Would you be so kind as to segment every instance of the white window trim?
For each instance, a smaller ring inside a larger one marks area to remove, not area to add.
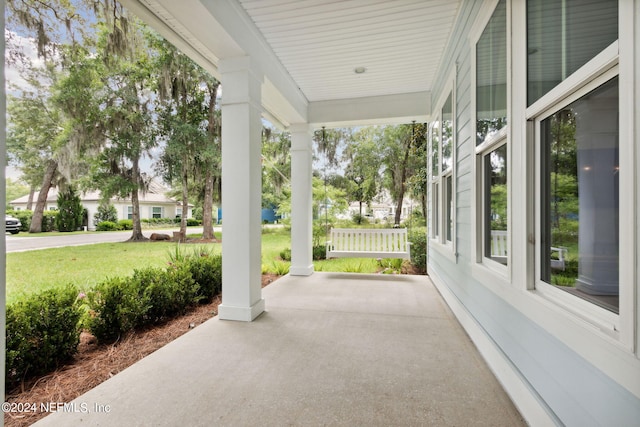
[[[576,88],[574,84],[554,88],[549,92],[554,96],[547,99],[558,99],[562,101],[550,105],[535,118],[534,123],[535,144],[536,149],[535,158],[535,200],[542,200],[540,185],[540,161],[541,151],[539,130],[541,122],[557,111],[599,87],[611,79],[619,75],[619,66],[612,67],[609,60],[602,61],[600,54],[587,64],[592,71],[586,78],[581,87]],[[541,259],[537,256],[535,266],[535,285],[537,294],[557,304],[575,315],[592,324],[604,332],[618,339],[620,338],[621,318],[627,309],[619,306],[620,315],[614,313],[582,299],[567,293],[541,280]],[[619,278],[620,294],[620,302],[629,297],[623,288],[633,288],[629,281],[629,275],[625,273],[625,265],[631,261],[625,250],[620,250],[619,259],[620,274]],[[625,156],[624,151],[630,144],[624,144],[623,139],[619,137],[620,143],[619,148],[620,152],[619,156],[621,164],[620,171],[620,194],[633,194],[623,193],[622,184],[627,180],[632,181],[632,172],[633,164],[627,166],[622,162],[631,155]],[[629,228],[633,226],[633,222],[625,212],[629,212],[631,206],[625,206],[624,197],[620,197],[619,216],[621,238]],[[536,242],[542,241],[541,237],[542,219],[538,208],[536,214]],[[619,92],[623,92],[622,83],[620,83]],[[630,176],[623,176],[624,171]],[[537,244],[536,253],[540,250]]]
[[[637,270],[634,265],[640,266],[640,252],[635,244],[640,240],[640,219],[633,216],[640,211],[640,199],[636,196],[640,185],[640,173],[634,173],[636,165],[640,165],[640,149],[620,146],[621,173],[627,174],[620,182],[620,192],[629,196],[620,207],[620,221],[630,225],[628,232],[620,235],[620,246],[630,253],[625,255],[633,261],[620,269],[620,280],[631,284],[620,288],[620,326],[619,337],[614,336],[534,291],[530,291],[534,286],[535,222],[533,216],[537,205],[529,195],[534,193],[534,154],[532,139],[534,124],[530,121],[525,124],[526,108],[526,7],[524,2],[512,2],[513,28],[521,28],[512,34],[512,46],[507,49],[512,55],[512,80],[511,93],[512,107],[509,111],[513,116],[510,129],[512,170],[519,166],[524,173],[512,175],[510,200],[514,202],[511,213],[517,210],[519,220],[512,223],[512,246],[517,240],[519,252],[517,257],[511,260],[513,285],[509,287],[509,282],[472,260],[472,273],[474,278],[554,337],[633,394],[640,397],[640,315],[634,316],[640,306],[640,292],[635,293]],[[620,140],[640,141],[640,109],[635,105],[640,97],[640,84],[633,84],[640,81],[640,41],[635,41],[634,22],[640,23],[640,10],[631,2],[620,1],[619,5],[620,91]],[[475,91],[471,90],[471,106],[475,105]],[[475,55],[471,55],[472,66],[475,71]],[[475,87],[475,75],[472,71],[472,87]],[[489,18],[480,27],[478,38]],[[472,210],[477,201],[472,198]],[[475,117],[471,119],[475,129]],[[474,245],[475,233],[471,237]]]
[[[448,75],[446,82],[433,110],[437,112],[433,119],[438,121],[440,130],[442,126],[442,109],[447,99],[451,96],[452,137],[451,150],[452,166],[446,170],[442,170],[443,159],[442,154],[442,135],[440,131],[438,149],[438,176],[431,176],[430,183],[431,195],[433,199],[433,189],[435,185],[439,188],[437,201],[438,213],[438,235],[430,234],[432,247],[452,261],[457,262],[456,242],[457,238],[456,230],[457,192],[456,188],[457,152],[457,118],[456,83],[457,65]],[[448,177],[451,177],[451,196],[452,200],[451,213],[451,240],[446,240],[446,233],[445,182]],[[434,214],[435,203],[431,203],[432,213],[432,228],[435,223]],[[431,144],[431,133],[435,129],[430,125],[429,141]],[[433,173],[432,166],[433,164],[430,156],[429,162],[431,174]]]
[[[496,283],[507,286],[511,283],[512,267],[513,261],[512,252],[512,186],[512,161],[511,150],[512,109],[511,100],[512,86],[511,59],[512,42],[511,27],[512,23],[511,14],[511,2],[506,0],[506,29],[507,37],[506,44],[507,90],[506,97],[507,125],[489,139],[476,147],[476,74],[477,69],[476,46],[494,12],[500,0],[485,0],[478,16],[469,33],[469,38],[471,53],[471,133],[474,159],[472,163],[471,179],[473,180],[471,200],[471,219],[472,275],[483,284]],[[507,225],[508,233],[507,242],[508,266],[503,265],[484,256],[483,223],[483,188],[482,163],[483,155],[504,143],[507,147],[507,214],[508,218]]]

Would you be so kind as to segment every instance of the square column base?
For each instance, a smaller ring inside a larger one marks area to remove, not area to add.
[[[313,274],[314,272],[314,265],[312,264],[306,267],[290,267],[289,274],[293,276],[309,276]]]
[[[231,306],[223,304],[219,305],[218,310],[218,315],[219,319],[224,320],[243,321],[248,322],[252,321],[265,311],[265,299],[261,299],[251,307],[245,307]]]

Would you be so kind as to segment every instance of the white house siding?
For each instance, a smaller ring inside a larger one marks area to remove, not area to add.
[[[511,271],[511,283],[502,284],[491,283],[473,268],[475,253],[472,247],[472,187],[475,181],[472,173],[475,156],[475,142],[472,136],[471,71],[474,48],[469,41],[469,32],[482,8],[483,1],[465,1],[462,6],[432,96],[433,103],[442,96],[440,90],[457,65],[455,96],[456,127],[455,214],[455,233],[457,258],[429,238],[428,260],[429,274],[524,415],[532,425],[564,424],[570,426],[603,425],[637,425],[640,421],[640,384],[636,384],[640,371],[637,343],[633,350],[617,343],[565,310],[553,305],[527,290],[526,271]],[[512,259],[527,258],[518,245],[526,238],[514,236]],[[510,123],[512,133],[523,132],[524,123]],[[636,30],[640,21],[640,2],[635,1]],[[525,221],[518,209],[514,209],[512,221]],[[635,66],[640,68],[639,46],[636,46]],[[635,303],[635,320],[639,317],[637,312],[640,302]],[[634,325],[636,336],[640,327],[637,319]],[[640,84],[639,72],[636,68],[635,79]],[[516,136],[510,143],[522,143]],[[514,26],[513,31],[525,31]],[[637,128],[634,137],[639,140]]]

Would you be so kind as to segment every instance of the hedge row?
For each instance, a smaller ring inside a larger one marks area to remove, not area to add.
[[[7,306],[6,343],[6,387],[8,391],[25,379],[48,373],[70,359],[77,350],[81,328],[86,327],[100,342],[112,342],[122,335],[136,328],[165,321],[185,311],[196,304],[210,302],[221,290],[222,256],[204,252],[195,252],[191,255],[183,256],[165,268],[137,270],[131,277],[108,279],[86,293],[79,293],[75,285],[51,289],[25,298]]]
[[[33,213],[31,210],[7,210],[5,213],[16,218],[20,220],[21,224],[20,231],[27,232],[29,231],[30,226]],[[44,232],[57,231],[56,219],[58,215],[59,211],[50,211],[48,210],[43,212],[43,218],[41,231]]]

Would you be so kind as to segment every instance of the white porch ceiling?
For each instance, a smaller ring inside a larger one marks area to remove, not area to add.
[[[242,5],[284,66],[310,102],[429,91],[457,11],[456,3],[449,0],[348,0],[344,1],[308,0],[239,0]],[[354,71],[356,67],[364,67],[366,72],[358,75]]]
[[[257,60],[265,74],[263,105],[267,114],[285,125],[301,121],[315,122],[329,125],[371,123],[377,120],[387,122],[425,119],[430,112],[430,91],[453,27],[461,0],[182,0],[123,0],[123,4],[216,75],[219,60],[235,56],[248,55]],[[361,114],[348,109],[349,100],[366,107]],[[387,104],[404,106],[397,114],[388,109]],[[354,73],[358,66],[367,70],[361,74]],[[322,112],[321,117],[314,117],[314,111]],[[349,118],[341,121],[347,111]]]

